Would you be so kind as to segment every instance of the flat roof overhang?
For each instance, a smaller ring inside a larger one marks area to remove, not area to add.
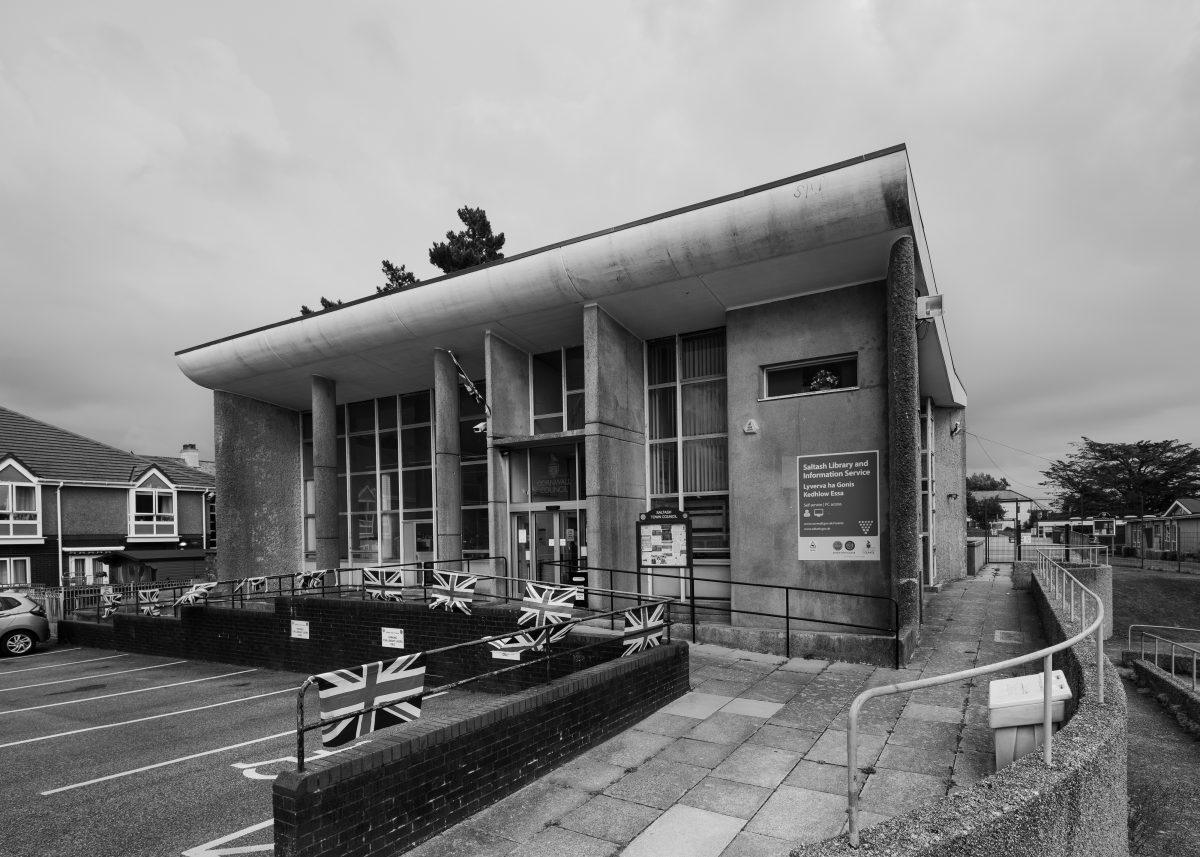
[[[922,293],[937,294],[916,202],[906,150],[901,145],[829,167],[434,279],[400,292],[373,295],[327,311],[291,319],[177,352],[179,368],[195,383],[301,411],[311,407],[311,375],[335,379],[338,402],[353,401],[430,387],[434,348],[452,348],[469,373],[483,376],[483,341],[486,330],[533,354],[582,341],[582,308],[594,302],[642,339],[722,325],[728,310],[885,279],[891,245],[906,234],[915,238],[919,268],[918,286]],[[941,405],[966,405],[966,397],[952,365],[944,322],[938,317],[920,344],[921,393]]]

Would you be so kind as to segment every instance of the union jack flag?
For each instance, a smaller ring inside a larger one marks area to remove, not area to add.
[[[237,592],[243,591],[248,592],[262,592],[266,590],[267,581],[264,575],[259,577],[251,577],[239,580],[232,591]]]
[[[662,644],[665,627],[665,603],[660,603],[645,605],[624,612],[624,622],[625,636],[623,642],[625,649],[621,656],[624,657]]]
[[[157,589],[138,590],[138,595],[139,609],[142,614],[153,616],[160,616],[160,610],[159,601],[160,591]]]
[[[401,570],[364,569],[364,586],[370,598],[380,600],[392,600],[399,601],[403,600],[402,588],[403,584],[403,575]]]
[[[440,572],[434,571],[435,584],[429,589],[432,599],[429,605],[431,609],[440,607],[448,612],[457,609],[467,615],[471,615],[470,603],[473,598],[478,577],[454,572]]]
[[[118,612],[123,603],[124,598],[122,593],[115,592],[101,593],[101,601],[104,606],[103,613],[103,618],[107,618],[111,615]]]
[[[420,717],[426,669],[425,653],[418,653],[384,662],[376,662],[352,668],[316,675],[320,701],[320,717],[323,722],[322,743],[328,747],[340,746],[376,730],[399,723],[412,721]]]
[[[512,636],[489,641],[489,645],[493,648],[492,657],[494,658],[519,660],[521,653],[528,650],[541,651],[547,642],[547,630],[532,632],[522,632]]]
[[[203,583],[193,584],[190,589],[174,602],[174,606],[178,606],[182,604],[203,604],[207,603],[209,592],[216,586],[216,582]]]
[[[305,571],[298,574],[296,580],[296,586],[300,589],[315,589],[324,587],[325,577],[328,570],[318,570],[314,571]]]
[[[573,618],[573,605],[579,594],[578,587],[567,587],[527,582],[526,591],[518,621],[519,626],[531,623],[535,626],[564,624]],[[570,629],[569,624],[560,629],[555,629],[551,632],[548,642],[555,642],[565,637]]]

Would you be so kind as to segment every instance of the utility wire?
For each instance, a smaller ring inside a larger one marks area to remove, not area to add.
[[[1019,485],[1033,491],[1037,491],[1041,490],[1025,483],[1019,482],[1010,478],[1007,474],[995,461],[983,445],[979,436],[968,431],[967,434],[975,438],[977,444],[986,457],[1009,483]],[[1040,502],[1034,497],[1028,497],[1029,500],[1044,508]]]
[[[980,436],[972,432],[965,432],[978,440],[984,440],[1033,457],[1038,458],[1053,464],[1056,461],[1034,453],[1020,449],[1005,443],[988,438]]]

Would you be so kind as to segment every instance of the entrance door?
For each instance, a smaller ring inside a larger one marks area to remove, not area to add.
[[[513,516],[513,528],[514,538],[512,558],[517,578],[552,583],[569,583],[571,569],[555,563],[586,563],[585,511],[581,510],[517,512]]]

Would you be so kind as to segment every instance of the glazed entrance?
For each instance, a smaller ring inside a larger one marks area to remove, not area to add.
[[[512,557],[516,575],[522,579],[556,583],[571,583],[569,570],[548,563],[565,563],[586,565],[587,552],[586,539],[586,511],[582,509],[560,510],[546,510],[513,513],[513,534]]]

